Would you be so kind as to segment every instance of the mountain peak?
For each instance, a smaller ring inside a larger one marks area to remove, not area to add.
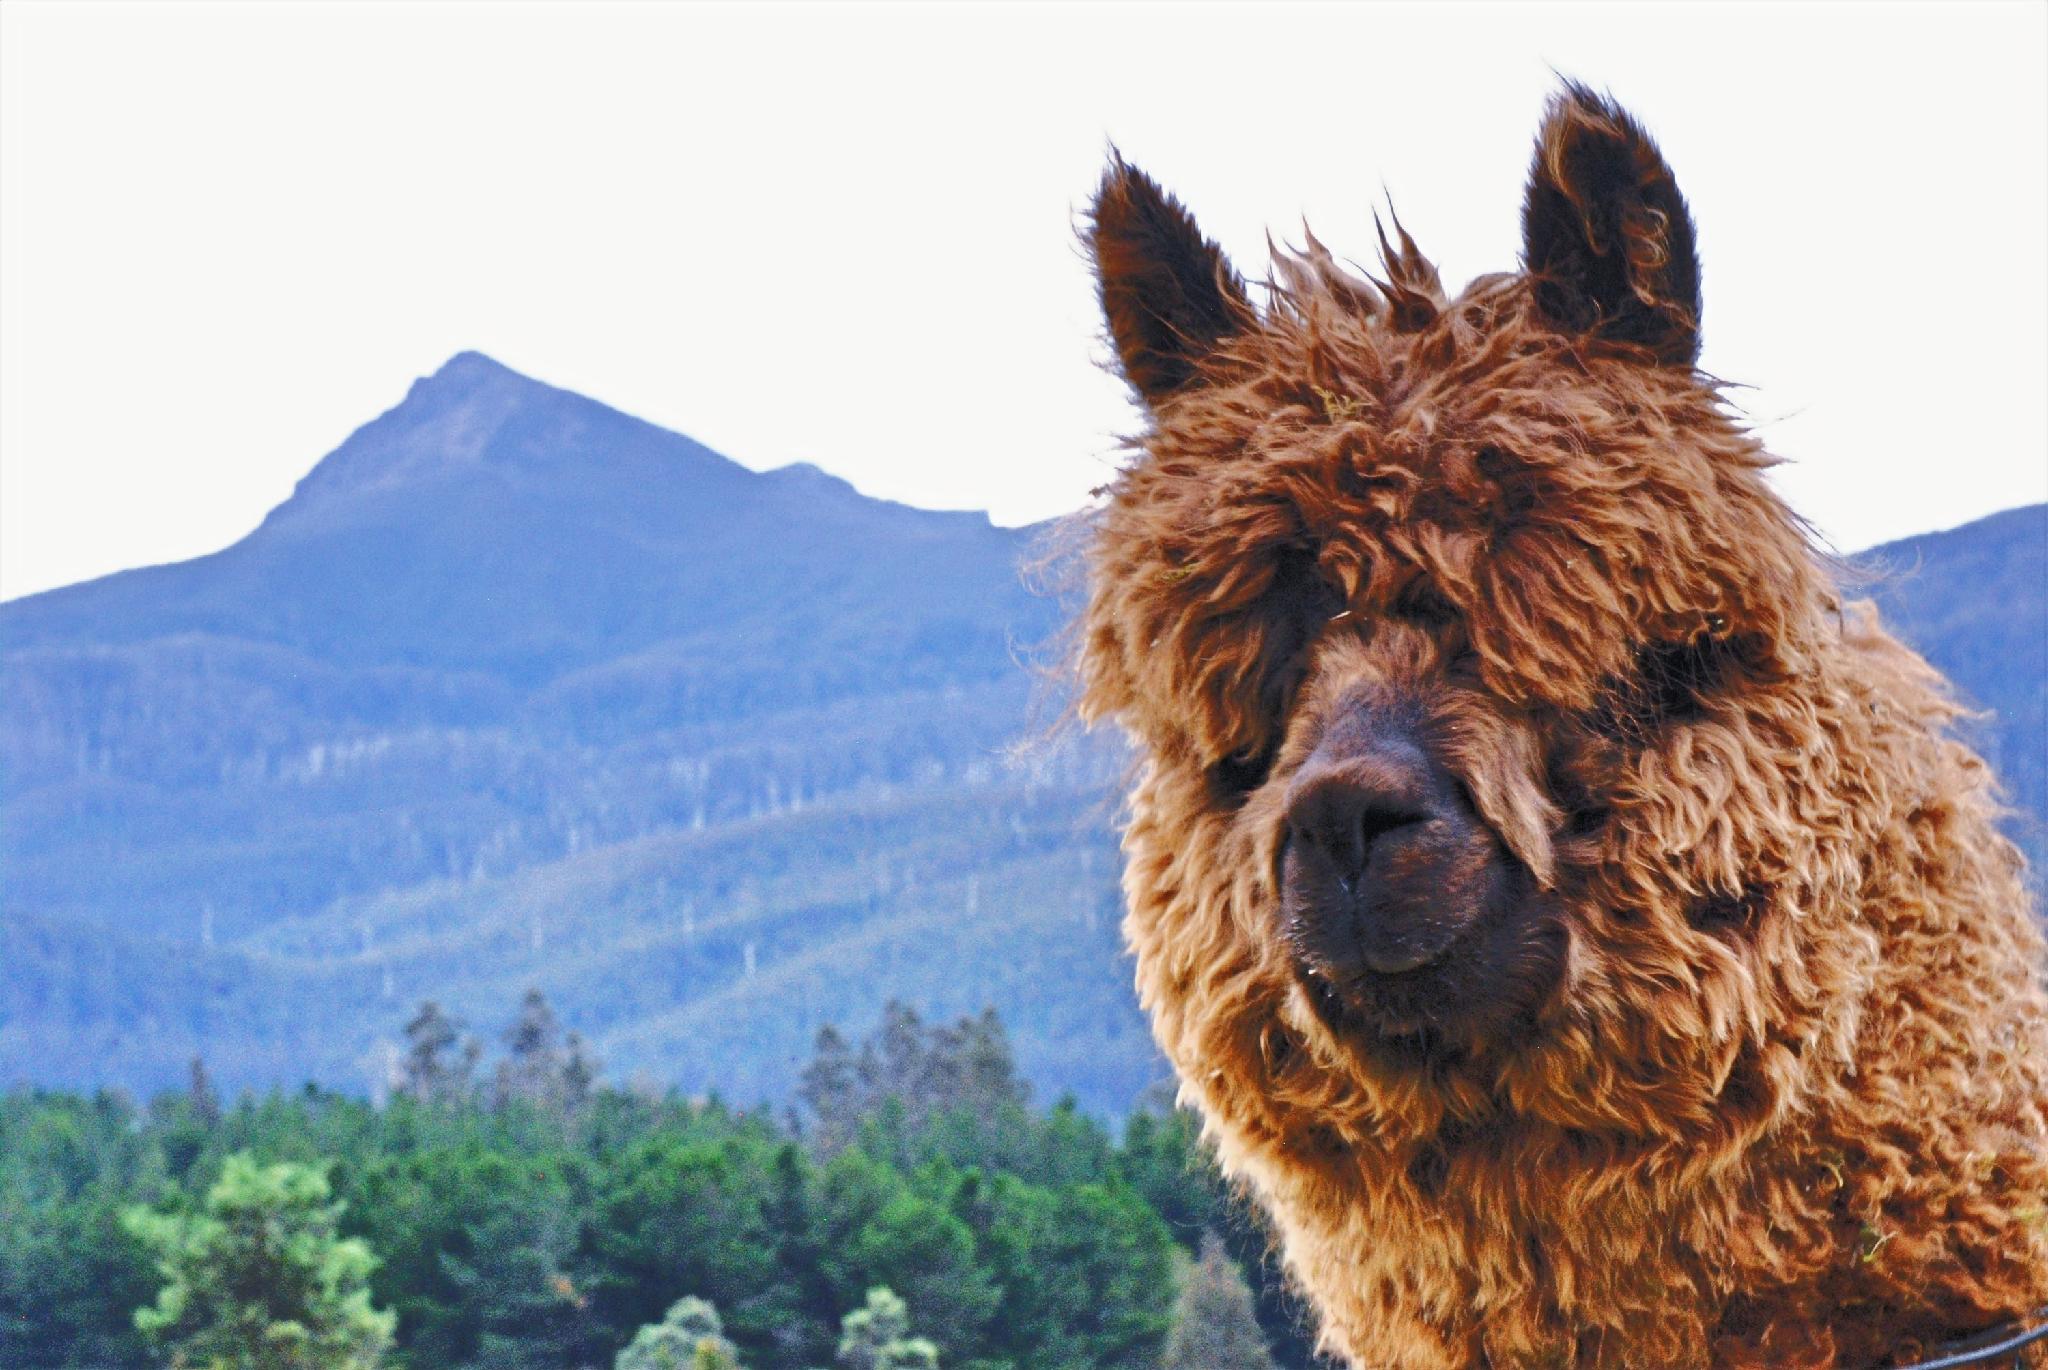
[[[421,401],[444,402],[487,388],[522,388],[538,393],[553,389],[481,352],[467,349],[454,355],[430,375],[416,379],[399,408]]]
[[[272,512],[272,522],[291,511],[410,484],[438,472],[482,464],[492,439],[515,413],[559,393],[477,351],[457,353],[432,374],[415,380],[400,403],[355,431],[299,482],[290,500]]]
[[[732,510],[767,499],[793,500],[813,516],[834,509],[931,526],[989,525],[983,512],[926,511],[864,496],[851,483],[804,461],[763,473],[752,472],[683,435],[647,423],[582,395],[535,380],[478,351],[464,350],[413,383],[400,403],[360,428],[313,469],[264,523],[271,531],[325,527],[335,515],[393,496],[445,504],[446,498],[427,489],[463,483],[472,491],[520,489],[565,516],[570,508],[606,504],[642,523],[666,501],[671,510],[707,500]]]
[[[522,483],[614,478],[629,482],[646,476],[645,459],[657,448],[666,459],[656,461],[670,476],[693,470],[700,480],[740,474],[742,469],[687,438],[657,428],[586,397],[531,378],[482,353],[468,349],[453,356],[431,374],[415,380],[399,403],[354,432],[296,485],[292,497],[270,513],[267,529],[298,525],[311,513],[324,516],[344,505],[450,480]]]
[[[485,353],[471,349],[466,349],[455,354],[427,380],[432,381],[454,380],[468,376],[496,374],[520,375]]]
[[[414,380],[404,399],[385,416],[410,412],[416,417],[486,397],[531,401],[553,397],[587,403],[582,397],[553,387],[511,368],[479,351],[467,350],[457,353],[429,375]]]

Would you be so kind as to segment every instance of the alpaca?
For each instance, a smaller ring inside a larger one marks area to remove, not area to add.
[[[1481,277],[1452,298],[1398,220],[1381,232],[1378,280],[1347,272],[1316,239],[1276,253],[1264,308],[1178,202],[1114,154],[1085,228],[1116,358],[1148,421],[1086,530],[1087,601],[1075,631],[1082,716],[1121,724],[1140,750],[1126,833],[1127,936],[1142,1004],[1225,1169],[1268,1214],[1287,1268],[1316,1311],[1322,1349],[1356,1367],[1868,1367],[1904,1363],[1981,1329],[2021,1327],[2048,1299],[2048,1019],[2044,946],[1985,765],[1950,730],[1958,711],[1938,674],[1838,592],[1831,566],[1763,478],[1771,460],[1697,368],[1701,285],[1690,213],[1660,152],[1634,119],[1606,98],[1569,84],[1547,110],[1525,196],[1522,271]]]

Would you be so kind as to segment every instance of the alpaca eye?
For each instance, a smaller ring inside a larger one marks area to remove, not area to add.
[[[1474,456],[1474,467],[1493,487],[1498,519],[1504,526],[1518,521],[1531,512],[1535,505],[1535,497],[1525,478],[1526,464],[1512,454],[1498,447],[1486,446]]]
[[[1263,784],[1270,774],[1278,748],[1269,746],[1254,753],[1239,753],[1225,758],[1210,767],[1210,781],[1220,796],[1231,802],[1239,802]]]
[[[1693,721],[1703,716],[1707,701],[1725,687],[1731,675],[1742,667],[1745,645],[1733,639],[1703,635],[1683,644],[1659,644],[1642,649],[1638,657],[1637,711],[1657,721]]]
[[[1417,582],[1402,592],[1394,602],[1391,612],[1395,618],[1428,630],[1436,630],[1456,622],[1458,615],[1454,606],[1430,585],[1425,582]]]
[[[1253,704],[1268,740],[1217,761],[1208,770],[1209,781],[1220,800],[1233,805],[1241,802],[1269,778],[1294,703],[1307,673],[1307,656],[1321,626],[1341,607],[1336,591],[1317,574],[1314,549],[1294,548],[1280,554],[1272,588],[1260,607],[1265,635],[1264,663]]]

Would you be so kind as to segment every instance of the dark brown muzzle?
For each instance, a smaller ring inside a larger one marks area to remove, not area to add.
[[[1284,933],[1303,972],[1349,997],[1377,978],[1404,976],[1440,961],[1497,899],[1509,864],[1496,837],[1475,812],[1455,776],[1432,756],[1420,729],[1394,711],[1367,707],[1352,711],[1331,726],[1290,784],[1279,871]]]

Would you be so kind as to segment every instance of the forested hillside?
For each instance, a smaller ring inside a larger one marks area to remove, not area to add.
[[[492,1050],[431,1003],[401,1018],[405,1048],[387,1105],[312,1089],[225,1100],[203,1069],[142,1107],[121,1093],[0,1093],[0,1364],[12,1370],[128,1370],[161,1364],[389,1366],[394,1370],[793,1370],[930,1365],[930,1359],[866,1360],[848,1346],[849,1313],[895,1301],[946,1370],[1307,1370],[1303,1311],[1284,1296],[1262,1237],[1201,1158],[1189,1116],[1140,1109],[1116,1133],[1065,1102],[1035,1101],[994,1014],[929,1025],[900,1004],[859,1035],[822,1032],[789,1110],[771,1112],[606,1085],[585,1044],[563,1033],[543,997],[526,994]],[[693,1351],[714,1324],[726,1359],[661,1359],[659,1323],[684,1300]],[[324,1337],[325,1356],[280,1356],[278,1340]],[[1221,1339],[1252,1350],[1225,1363],[1190,1351]],[[1182,1287],[1211,1297],[1190,1307]]]
[[[1105,740],[1039,741],[1057,706],[1033,707],[1063,607],[1020,582],[1036,533],[869,499],[810,466],[755,474],[686,439],[464,353],[325,458],[251,536],[217,555],[113,577],[0,605],[0,1081],[155,1089],[177,1083],[198,1054],[229,1088],[306,1080],[375,1093],[388,1086],[401,1007],[430,996],[474,1016],[538,984],[616,1072],[743,1099],[784,1096],[819,1024],[866,1019],[893,996],[945,1015],[1001,1009],[1030,1076],[1114,1115],[1160,1074],[1118,948],[1113,785],[1122,763]],[[2042,811],[2048,505],[1879,550],[1876,588],[1901,627],[1995,716],[1984,731],[2021,804]]]

